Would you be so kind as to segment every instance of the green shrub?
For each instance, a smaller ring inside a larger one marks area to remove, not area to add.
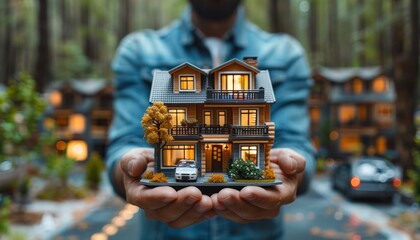
[[[9,230],[9,226],[10,222],[9,218],[10,212],[10,201],[8,197],[4,197],[0,195],[0,238],[5,235],[8,234]]]
[[[258,179],[262,179],[263,177],[264,172],[255,165],[252,161],[248,160],[237,159],[232,162],[230,168],[229,166],[228,175],[229,177],[235,180],[240,179],[252,179],[256,180]]]
[[[102,180],[102,173],[105,167],[101,157],[98,152],[94,152],[85,167],[85,183],[87,187],[94,190],[98,190]]]

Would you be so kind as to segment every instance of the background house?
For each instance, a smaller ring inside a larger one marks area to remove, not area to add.
[[[396,97],[394,85],[386,72],[381,67],[347,68],[332,69],[323,67],[316,70],[313,75],[315,81],[315,85],[311,94],[310,103],[312,138],[321,155],[336,158],[345,158],[356,155],[381,156],[393,160],[397,157],[394,138],[396,133],[395,106],[394,102]]]
[[[112,120],[112,103],[113,99],[112,95],[113,89],[111,83],[103,80],[69,80],[71,81],[61,82],[51,87],[47,92],[48,99],[50,103],[45,113],[42,128],[47,129],[54,126],[57,136],[60,140],[55,144],[58,151],[66,151],[66,154],[77,160],[81,161],[85,160],[89,157],[91,152],[95,151],[104,156],[107,142],[107,132]]]

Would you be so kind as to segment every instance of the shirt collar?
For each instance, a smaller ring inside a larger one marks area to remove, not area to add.
[[[239,6],[235,23],[231,30],[227,33],[224,39],[228,39],[234,46],[241,48],[247,47],[247,41],[245,27],[245,12],[243,6]],[[195,39],[203,39],[201,35],[200,35],[192,22],[191,11],[191,7],[189,4],[188,7],[185,9],[181,18],[181,40],[182,44],[186,46],[194,44]]]

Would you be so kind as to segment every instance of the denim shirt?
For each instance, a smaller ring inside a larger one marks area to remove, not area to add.
[[[115,85],[114,118],[109,135],[109,145],[107,151],[107,162],[108,170],[111,177],[116,163],[128,150],[138,147],[150,147],[143,138],[143,130],[140,123],[142,117],[149,104],[149,99],[153,70],[159,69],[168,70],[184,62],[188,62],[202,68],[212,68],[212,61],[210,53],[203,41],[202,35],[194,28],[191,18],[191,10],[189,6],[185,11],[181,19],[164,28],[157,31],[149,30],[133,33],[124,38],[118,49],[112,66],[116,76]],[[258,56],[259,69],[269,70],[277,102],[271,106],[271,121],[275,122],[275,142],[273,148],[292,148],[306,158],[305,180],[302,189],[306,189],[314,172],[314,152],[308,136],[309,120],[307,108],[307,100],[312,81],[310,77],[310,70],[302,47],[296,40],[286,34],[271,34],[263,31],[245,19],[243,7],[238,12],[235,24],[229,33],[223,38],[225,51],[224,62],[234,58],[241,59],[245,56]],[[148,219],[141,214],[140,239],[205,239],[281,239],[282,233],[282,216],[249,224],[238,224],[218,216],[195,225],[179,230],[171,228],[164,223]]]

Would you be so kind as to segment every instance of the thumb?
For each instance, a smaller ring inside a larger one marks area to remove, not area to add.
[[[280,168],[284,174],[289,175],[294,175],[300,173],[304,171],[306,165],[306,161],[304,157],[293,150],[292,149],[284,148],[280,148],[278,149],[273,149],[270,153],[270,161],[276,163]]]
[[[134,178],[138,178],[139,177],[146,171],[148,162],[151,159],[153,159],[153,152],[149,149],[137,148],[131,150],[123,156],[121,161],[120,162],[120,166],[123,172],[127,175]]]

